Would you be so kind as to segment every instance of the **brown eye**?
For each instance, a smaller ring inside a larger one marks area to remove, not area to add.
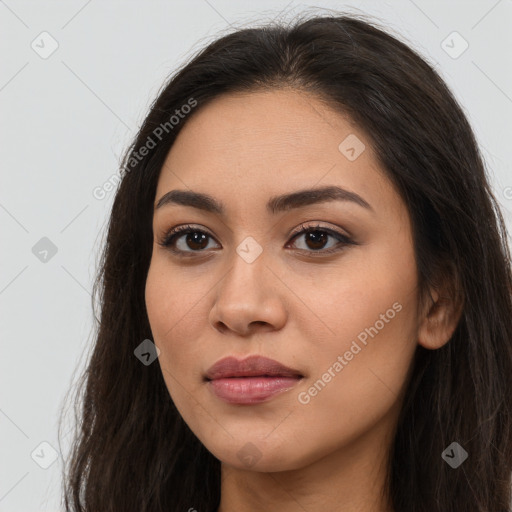
[[[305,233],[305,241],[309,248],[316,250],[322,249],[327,242],[330,235],[329,235],[324,232],[319,230],[311,231]]]
[[[186,253],[203,252],[208,246],[209,239],[213,239],[210,234],[200,229],[189,226],[181,226],[170,230],[159,244],[176,253]]]
[[[339,251],[348,244],[355,245],[355,243],[346,236],[333,230],[325,228],[321,226],[312,226],[308,227],[304,227],[298,232],[293,235],[292,240],[304,237],[304,247],[299,247],[298,250],[309,252],[311,253],[328,254]],[[334,239],[339,241],[333,244],[329,247],[325,248],[327,243],[329,243],[329,239]]]
[[[195,231],[197,232],[191,232],[185,235],[185,244],[190,248],[194,250],[200,250],[206,248],[208,235],[204,233]]]

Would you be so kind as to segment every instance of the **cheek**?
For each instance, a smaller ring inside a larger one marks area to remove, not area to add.
[[[377,241],[366,247],[348,252],[334,265],[321,269],[307,269],[290,277],[302,314],[290,315],[301,322],[301,331],[304,335],[304,339],[316,342],[320,353],[329,347],[348,350],[352,340],[360,336],[361,341],[370,336],[366,328],[375,336],[377,328],[379,339],[388,337],[388,345],[414,338],[417,292],[417,280],[415,258],[410,240],[406,237],[387,236],[393,242]]]
[[[384,247],[367,252],[365,258],[355,258],[350,267],[350,275],[338,276],[323,297],[317,294],[315,304],[321,305],[321,316],[330,333],[322,338],[321,345],[316,344],[315,338],[310,338],[312,358],[311,363],[314,372],[309,381],[302,403],[309,401],[309,407],[327,411],[328,416],[330,410],[348,410],[352,419],[359,417],[361,421],[382,414],[393,405],[404,385],[416,346],[417,328],[417,290],[416,268],[411,246],[404,242],[402,246]]]
[[[171,269],[168,262],[156,259],[151,262],[146,282],[145,293],[146,306],[154,342],[160,350],[159,360],[164,376],[170,390],[177,386],[169,378],[173,376],[188,387],[198,376],[201,357],[201,347],[193,340],[200,340],[207,316],[204,306],[206,297],[209,287],[204,284],[204,280],[192,273],[177,272]]]
[[[188,272],[174,268],[164,257],[156,256],[151,263],[146,281],[145,294],[146,305],[151,326],[155,337],[159,338],[161,343],[166,344],[168,340],[173,339],[176,329],[182,328],[182,324],[188,324],[191,318],[197,315],[197,310],[200,305],[200,300],[208,289],[202,282],[201,278],[192,271]]]
[[[308,360],[313,370],[304,384],[293,397],[296,403],[294,418],[301,427],[301,434],[309,446],[322,447],[327,453],[355,439],[385,418],[391,419],[398,411],[400,398],[416,347],[415,338],[415,310],[407,290],[397,283],[392,288],[388,286],[384,288],[372,288],[373,294],[361,289],[350,297],[341,294],[337,296],[338,304],[331,306],[331,314],[327,320],[335,333],[328,342],[325,338],[321,347],[312,337],[308,353]]]

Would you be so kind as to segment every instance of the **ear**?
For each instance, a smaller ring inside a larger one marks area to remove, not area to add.
[[[438,349],[445,345],[451,338],[459,322],[463,308],[463,300],[454,287],[447,286],[439,290],[430,290],[430,301],[423,309],[418,330],[418,343],[427,349],[434,350]]]

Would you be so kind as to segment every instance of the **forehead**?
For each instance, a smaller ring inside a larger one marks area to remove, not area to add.
[[[194,150],[194,157],[205,158],[206,154],[217,159],[232,159],[237,156],[247,163],[265,161],[269,158],[300,161],[304,156],[315,161],[323,151],[326,157],[337,155],[339,143],[349,134],[357,132],[360,138],[364,137],[357,128],[347,117],[330,109],[317,98],[310,94],[289,89],[230,94],[216,98],[193,114],[180,133],[174,145],[174,149]],[[172,151],[169,156],[173,160]]]
[[[335,184],[377,201],[379,194],[387,193],[388,208],[394,192],[378,165],[366,136],[349,118],[330,108],[313,95],[289,89],[222,95],[197,110],[186,122],[168,154],[159,178],[156,199],[173,188],[205,192],[218,197],[222,202],[243,208],[258,196],[266,203],[268,197],[292,190]],[[348,144],[358,150],[355,159],[343,152]]]

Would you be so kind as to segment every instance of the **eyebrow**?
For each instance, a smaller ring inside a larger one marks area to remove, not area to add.
[[[339,201],[350,202],[358,205],[373,212],[375,212],[369,203],[357,194],[337,186],[325,186],[325,187],[301,190],[273,197],[267,203],[267,211],[271,214],[275,214],[315,204],[333,201]],[[195,208],[220,215],[224,215],[226,210],[224,204],[208,194],[187,190],[171,190],[162,196],[158,201],[155,207],[155,211],[167,205],[176,204]]]

